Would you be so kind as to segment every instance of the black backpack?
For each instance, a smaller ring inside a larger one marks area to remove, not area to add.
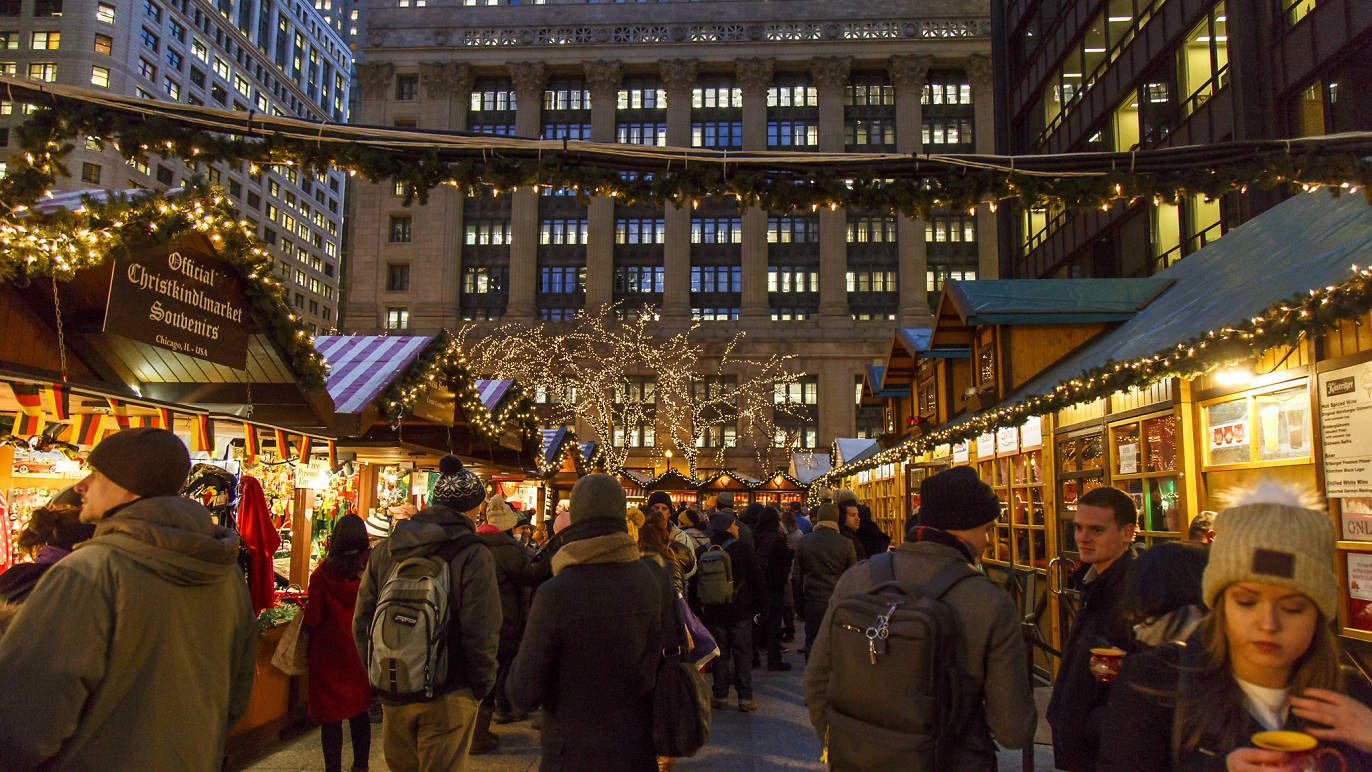
[[[973,702],[956,659],[960,643],[959,620],[954,609],[940,599],[953,587],[965,579],[981,575],[966,563],[954,563],[939,571],[926,585],[916,585],[896,580],[893,553],[883,553],[868,561],[874,586],[869,590],[832,601],[834,607],[828,631],[830,668],[825,749],[832,770],[944,770],[956,729],[964,722],[964,713]]]

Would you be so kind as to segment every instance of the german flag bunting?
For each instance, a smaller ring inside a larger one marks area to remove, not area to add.
[[[23,383],[10,382],[10,386],[23,414],[29,416],[42,416],[43,409],[39,385]]]
[[[253,462],[260,453],[260,445],[256,427],[248,423],[243,423],[244,453],[245,460]]]
[[[13,434],[22,437],[29,437],[35,435],[40,434],[45,421],[41,411],[35,415],[22,410],[16,414],[12,431]]]
[[[40,400],[43,410],[56,421],[64,421],[70,419],[70,393],[66,387],[55,384],[44,384],[38,387]]]
[[[207,414],[191,414],[191,444],[190,451],[194,451],[214,453],[214,440],[213,427],[210,418]]]
[[[292,449],[287,436],[286,432],[280,429],[273,429],[273,436],[276,446],[276,453],[279,460],[288,461],[292,459]]]
[[[327,445],[328,462],[331,471],[338,469],[338,464],[336,448],[336,443],[332,440],[328,440]]]
[[[301,435],[296,444],[297,458],[304,463],[309,463],[313,441],[309,436]]]
[[[114,419],[120,428],[129,428],[130,424],[128,409],[128,405],[126,401],[108,397],[106,399],[110,407],[110,414]]]
[[[73,425],[73,429],[68,441],[81,446],[96,446],[103,437],[102,427],[106,417],[98,414],[84,414],[79,417],[79,422]]]
[[[164,429],[174,432],[174,414],[171,409],[163,407],[156,407],[156,412],[157,426]]]

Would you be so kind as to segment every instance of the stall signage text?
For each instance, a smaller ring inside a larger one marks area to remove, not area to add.
[[[1248,445],[1246,436],[1247,426],[1247,419],[1223,424],[1213,425],[1209,427],[1210,432],[1209,436],[1210,448],[1215,450]]]
[[[1372,499],[1364,498],[1349,498],[1341,500],[1341,512],[1343,539],[1350,541],[1372,542]]]
[[[970,461],[969,443],[965,440],[953,444],[952,449],[952,459],[955,464],[964,464]]]
[[[1019,438],[1018,427],[1000,427],[996,434],[996,452],[999,454],[1013,453],[1017,451],[1019,446]]]
[[[247,333],[245,316],[247,300],[238,277],[210,257],[185,248],[170,251],[145,253],[114,265],[103,330],[179,353],[242,370],[246,363]]]
[[[990,431],[977,436],[977,445],[978,457],[982,459],[994,457],[996,452],[996,435]]]
[[[1033,416],[1020,427],[1020,443],[1022,448],[1027,450],[1040,447],[1042,444],[1042,425],[1040,416]]]
[[[1372,363],[1364,363],[1320,374],[1318,384],[1326,496],[1333,498],[1356,497],[1372,497]]]

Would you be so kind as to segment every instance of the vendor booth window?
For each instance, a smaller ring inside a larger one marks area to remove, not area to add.
[[[1175,415],[1168,413],[1110,425],[1111,459],[1111,476],[1114,486],[1129,494],[1139,512],[1139,541],[1151,545],[1158,542],[1176,539],[1185,527],[1180,487],[1178,481],[1177,421]]]
[[[1295,385],[1287,384],[1249,393],[1240,397],[1204,405],[1204,460],[1207,469],[1214,468],[1308,463],[1312,456],[1311,415],[1308,385],[1303,381]]]
[[[1057,440],[1059,507],[1059,551],[1076,552],[1073,528],[1073,521],[1080,496],[1106,484],[1104,433],[1098,430]]]
[[[1018,428],[1002,429],[997,442],[999,452],[994,459],[979,461],[979,474],[993,489],[1001,502],[1001,514],[996,527],[996,536],[988,559],[1022,568],[1046,569],[1048,557],[1047,537],[1045,527],[1047,509],[1044,496],[1045,478],[1041,446],[1036,445],[1025,450],[1019,446],[1020,433]],[[983,443],[978,441],[979,452]]]

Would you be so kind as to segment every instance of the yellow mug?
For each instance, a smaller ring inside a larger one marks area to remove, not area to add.
[[[1331,756],[1338,761],[1338,769],[1346,771],[1346,762],[1338,751],[1331,748],[1318,748],[1318,739],[1306,733],[1295,731],[1265,731],[1252,735],[1251,740],[1254,746],[1264,749],[1287,752],[1300,770],[1316,772],[1320,769],[1319,763],[1320,757]]]

